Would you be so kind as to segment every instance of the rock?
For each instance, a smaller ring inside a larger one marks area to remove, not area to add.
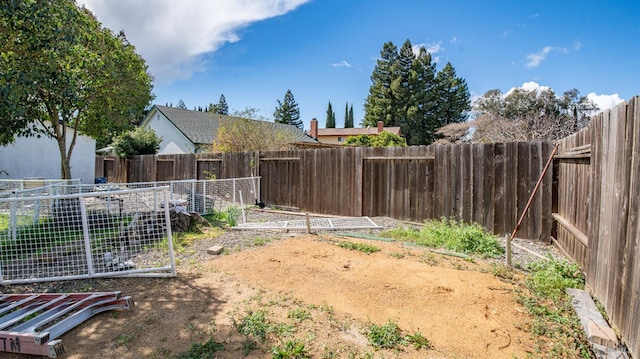
[[[219,245],[215,245],[206,249],[207,253],[211,255],[218,255],[223,252],[224,247]]]

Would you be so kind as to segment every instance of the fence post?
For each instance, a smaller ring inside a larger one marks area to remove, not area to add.
[[[78,199],[79,203],[81,218],[83,233],[85,249],[85,253],[87,261],[87,268],[89,277],[93,277],[95,274],[92,255],[90,238],[88,220],[87,215],[85,198],[81,196]]]
[[[363,215],[363,190],[364,192],[363,183],[363,156],[361,147],[355,147],[355,182],[354,186],[356,191],[355,195],[356,195],[354,206],[354,211],[353,216],[360,217]]]

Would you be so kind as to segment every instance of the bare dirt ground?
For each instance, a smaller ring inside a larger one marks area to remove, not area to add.
[[[105,279],[61,284],[49,291],[120,291],[133,297],[136,307],[131,311],[116,311],[99,314],[61,337],[69,359],[104,358],[170,358],[212,338],[225,347],[214,358],[271,358],[272,347],[292,338],[301,339],[312,358],[524,358],[531,348],[529,334],[523,330],[529,321],[526,310],[514,301],[513,285],[497,278],[488,263],[438,255],[421,248],[404,246],[400,243],[340,238],[329,234],[290,236],[266,234],[267,243],[251,240],[260,245],[218,256],[208,256],[206,260],[181,260],[177,278],[135,278]],[[366,331],[370,324],[383,325],[389,321],[395,322],[406,335],[419,332],[431,342],[434,348],[417,350],[409,345],[393,349],[378,350],[368,343]],[[271,323],[280,323],[281,333],[270,333],[265,341],[252,344],[234,328],[234,321],[255,310],[265,310]],[[337,240],[365,242],[382,250],[371,254],[341,248],[332,243]],[[297,323],[289,314],[295,309],[306,311],[311,318]],[[32,356],[2,353],[2,358],[25,359]]]

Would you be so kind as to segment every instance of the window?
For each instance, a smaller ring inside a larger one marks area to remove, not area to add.
[[[338,142],[344,142],[345,140],[345,138],[340,136],[338,138]]]

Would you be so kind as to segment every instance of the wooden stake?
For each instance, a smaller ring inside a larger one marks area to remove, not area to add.
[[[307,234],[311,234],[311,230],[310,219],[309,213],[306,213],[305,218],[306,218],[306,222]]]
[[[512,239],[510,235],[508,233],[506,236],[506,250],[507,266],[510,267],[512,266],[512,262],[511,243]]]

